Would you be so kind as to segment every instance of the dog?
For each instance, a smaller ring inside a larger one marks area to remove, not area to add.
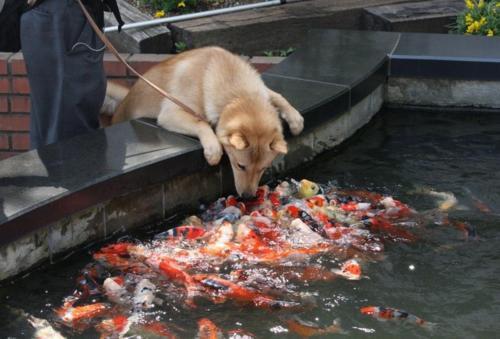
[[[206,120],[199,119],[165,98],[140,79],[130,89],[108,81],[107,98],[102,111],[113,112],[112,123],[143,117],[156,118],[159,125],[169,131],[196,137],[200,140],[206,159],[210,165],[218,165],[224,150],[228,156],[233,171],[236,190],[240,196],[249,197],[254,195],[264,172],[271,164],[277,155],[287,153],[287,144],[284,138],[280,116],[287,122],[292,134],[297,135],[303,130],[304,118],[283,96],[266,87],[257,71],[247,61],[219,47],[205,47],[187,51],[170,58],[149,69],[144,75],[148,79],[181,101]]]

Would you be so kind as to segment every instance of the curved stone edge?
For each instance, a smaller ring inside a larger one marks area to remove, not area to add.
[[[223,163],[220,167],[201,172],[176,177],[159,184],[105,201],[42,228],[0,247],[0,280],[8,279],[47,260],[55,260],[59,254],[68,252],[78,246],[94,241],[100,241],[139,226],[162,219],[168,215],[174,215],[180,211],[195,210],[202,201],[208,202],[232,191],[232,175],[228,163]],[[368,122],[379,110],[383,104],[384,88],[383,83],[368,96],[346,112],[326,122],[322,125],[312,128],[301,136],[289,140],[289,155],[277,160],[273,167],[273,171],[278,174],[283,172],[313,158],[317,155],[340,144]]]

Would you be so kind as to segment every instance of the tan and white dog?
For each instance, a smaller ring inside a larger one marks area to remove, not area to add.
[[[198,137],[203,147],[205,157],[209,164],[214,165],[219,163],[224,149],[228,156],[233,170],[236,189],[239,194],[245,196],[254,196],[263,173],[277,155],[287,153],[287,144],[284,139],[280,115],[288,124],[293,135],[299,134],[303,128],[303,117],[279,94],[266,87],[257,71],[240,57],[218,47],[206,47],[185,52],[159,63],[145,73],[145,77],[181,101],[206,119],[208,123],[197,118],[163,97],[144,82],[140,80],[129,90],[112,82],[108,83],[107,98],[103,111],[114,112],[112,123],[142,117],[157,118],[158,124],[167,130],[192,136]]]

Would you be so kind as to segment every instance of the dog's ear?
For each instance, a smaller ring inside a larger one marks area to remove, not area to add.
[[[285,140],[281,138],[277,138],[279,139],[274,139],[270,146],[270,147],[272,150],[282,154],[286,154],[288,151],[288,149],[287,144]]]
[[[247,140],[243,134],[239,133],[234,133],[230,135],[228,139],[230,145],[234,147],[234,148],[238,150],[242,150],[248,147],[249,145],[248,141]]]

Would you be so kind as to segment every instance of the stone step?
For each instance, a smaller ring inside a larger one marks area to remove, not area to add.
[[[120,33],[116,32],[112,32],[106,34],[110,40],[120,52],[127,53],[171,53],[173,50],[173,43],[170,31],[165,25],[159,25],[146,28],[132,29],[125,30]],[[125,0],[117,0],[124,23],[133,23],[153,19],[153,17],[145,13],[143,13]],[[115,26],[117,23],[112,13],[106,13],[105,20],[106,26]]]
[[[466,8],[463,0],[435,0],[433,1],[425,1],[410,3],[393,4],[366,8],[363,14],[363,28],[369,30],[377,30],[407,32],[447,33],[451,28],[455,21],[456,16]]]
[[[268,49],[285,49],[298,46],[305,37],[308,30],[318,28],[357,29],[361,28],[361,20],[363,9],[368,6],[374,6],[395,3],[408,2],[412,0],[311,0],[307,1],[289,1],[284,5],[256,9],[175,23],[170,26],[175,40],[185,42],[189,48],[200,47],[210,45],[218,45],[235,52],[247,55],[257,55]]]

